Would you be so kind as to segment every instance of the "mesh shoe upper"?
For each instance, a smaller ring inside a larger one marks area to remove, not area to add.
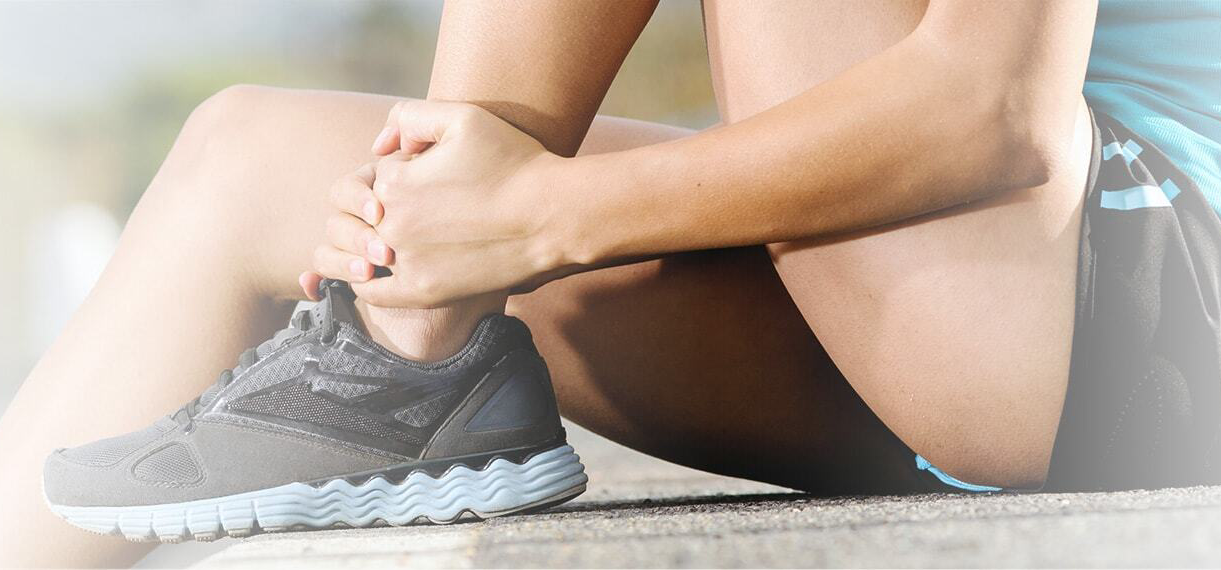
[[[325,299],[312,309],[295,315],[291,326],[243,356],[238,365],[184,409],[140,431],[57,452],[48,459],[45,475],[46,494],[53,503],[81,506],[151,504],[194,500],[396,466],[423,458],[485,452],[540,443],[561,431],[546,371],[523,322],[501,315],[486,316],[462,351],[439,363],[418,363],[398,357],[370,340],[355,326],[352,294],[342,282],[324,282]],[[488,406],[500,406],[493,416],[517,415],[516,420],[468,434],[466,426],[473,414]],[[505,398],[511,384],[523,386],[536,402],[529,407]],[[512,406],[547,410],[523,424]],[[526,384],[515,378],[529,377]]]
[[[163,418],[147,428],[135,432],[101,440],[90,444],[75,448],[63,450],[59,453],[67,460],[89,466],[104,467],[116,464],[157,439],[162,435],[176,428],[177,424],[167,418]]]

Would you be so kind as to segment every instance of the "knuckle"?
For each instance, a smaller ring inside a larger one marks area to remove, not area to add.
[[[379,182],[374,185],[369,197],[383,207],[382,218],[377,225],[381,227],[389,218],[392,205],[395,204],[394,193],[389,185]]]
[[[384,174],[388,168],[395,164],[398,160],[396,157],[395,152],[377,159],[373,164],[375,176],[380,179]]]
[[[456,115],[456,122],[461,126],[470,126],[482,118],[482,108],[472,104],[462,104],[458,109]]]
[[[460,109],[464,117],[471,119],[478,118],[483,111],[483,108],[478,105],[471,103],[460,103]]]
[[[397,185],[402,182],[404,174],[401,162],[390,157],[384,159],[379,164],[377,172],[377,181],[386,185]]]
[[[410,187],[410,183],[408,179],[408,174],[401,168],[396,168],[388,171],[391,174],[385,179],[380,179],[373,185],[372,192],[373,197],[384,206],[388,207],[396,203],[408,195],[406,189]]]

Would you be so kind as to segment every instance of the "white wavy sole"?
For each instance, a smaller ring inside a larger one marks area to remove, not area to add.
[[[425,520],[442,524],[456,521],[466,512],[483,519],[561,503],[584,492],[588,478],[573,448],[566,445],[535,455],[520,465],[498,457],[480,471],[457,465],[435,478],[423,472],[414,472],[397,485],[379,477],[357,486],[338,478],[319,487],[298,483],[222,497],[171,504],[122,507],[80,507],[49,505],[54,512],[75,526],[98,533],[125,536],[128,540],[174,542],[193,539],[206,541],[226,536],[242,537],[262,531],[270,532],[311,528],[397,526]]]

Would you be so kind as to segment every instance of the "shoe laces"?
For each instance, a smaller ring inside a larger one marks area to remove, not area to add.
[[[210,387],[187,403],[170,416],[188,432],[193,429],[195,416],[214,401],[215,397],[244,372],[283,346],[296,339],[316,326],[309,310],[303,310],[294,314],[289,326],[276,332],[272,337],[255,347],[244,350],[240,355],[236,366],[222,371],[216,381]],[[339,330],[333,319],[327,319],[322,325],[322,341],[325,345],[333,342]]]

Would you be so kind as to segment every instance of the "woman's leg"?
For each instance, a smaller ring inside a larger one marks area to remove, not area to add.
[[[1082,102],[1075,130],[1064,134],[1059,165],[1047,184],[856,235],[770,246],[782,279],[803,315],[841,371],[880,418],[912,448],[949,473],[967,481],[1008,486],[1039,484],[1045,476],[1065,394],[1071,352],[1081,208],[1092,140],[1088,115]],[[824,0],[815,8],[781,0],[744,4],[711,0],[705,3],[710,50],[722,87],[722,118],[731,123],[779,103],[885,49],[907,36],[921,20],[927,0]],[[902,85],[886,85],[879,89],[903,89]]]
[[[35,564],[86,565],[122,565],[140,556],[146,548],[82,532],[54,518],[42,503],[41,464],[53,448],[73,446],[143,427],[199,394],[224,369],[235,365],[238,354],[285,324],[296,271],[307,266],[312,246],[321,239],[325,196],[329,183],[367,159],[368,142],[377,132],[391,103],[390,98],[339,94],[284,96],[256,88],[232,88],[213,97],[192,114],[162,167],[129,220],[116,253],[94,290],[29,376],[0,423],[0,455],[6,468],[0,471],[4,517],[0,517],[0,566]],[[276,109],[282,103],[299,102],[287,113]]]
[[[34,370],[0,423],[0,452],[6,467],[0,474],[5,516],[0,521],[0,566],[38,564],[122,564],[142,555],[143,547],[84,533],[53,518],[41,502],[41,462],[53,448],[71,446],[143,427],[199,393],[244,350],[283,325],[298,292],[296,278],[322,237],[329,183],[368,160],[368,141],[378,132],[392,97],[240,87],[227,90],[207,101],[192,116],[128,224],[116,254],[94,291]],[[537,328],[538,342],[550,360],[565,411],[636,447],[697,466],[809,488],[844,489],[840,472],[883,462],[901,448],[836,375],[782,288],[762,248],[697,254],[579,276],[545,287],[514,306]],[[681,137],[686,131],[638,122],[598,119],[586,147],[603,151]],[[866,472],[854,488],[881,488],[886,474]],[[578,358],[567,351],[572,339],[580,340]],[[379,320],[365,308],[366,321]]]
[[[765,247],[685,253],[658,260],[579,274],[548,284],[533,293],[510,298],[507,311],[527,321],[549,365],[564,416],[617,442],[667,460],[716,473],[758,480],[822,494],[910,492],[924,487],[912,478],[912,452],[873,414],[845,380],[806,323],[779,278]],[[597,123],[580,152],[592,154],[617,150],[625,140],[638,147],[674,136],[651,125],[623,119]]]

